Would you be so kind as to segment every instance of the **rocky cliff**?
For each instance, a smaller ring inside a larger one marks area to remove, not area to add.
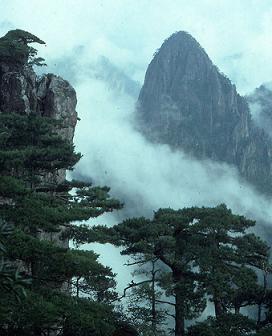
[[[193,156],[200,159],[208,158],[214,160],[228,163],[236,166],[243,177],[259,189],[268,193],[272,192],[272,164],[271,141],[264,131],[257,127],[252,120],[247,101],[237,93],[235,86],[217,68],[212,62],[204,50],[194,38],[185,32],[177,32],[167,39],[156,53],[147,70],[144,83],[138,99],[136,116],[139,130],[152,142],[168,144],[174,149],[181,149]]]
[[[41,78],[37,76],[31,67],[21,67],[17,65],[0,62],[0,112],[14,112],[22,114],[28,114],[32,113],[52,118],[63,121],[63,128],[61,131],[63,136],[70,141],[72,141],[77,120],[77,114],[75,109],[77,101],[75,91],[68,82],[61,78],[52,74],[43,75]]]
[[[15,112],[21,114],[28,114],[32,113],[62,121],[63,128],[57,130],[61,136],[71,142],[72,142],[77,119],[76,105],[77,101],[75,91],[69,83],[60,77],[50,74],[45,75],[38,77],[30,66],[21,66],[17,64],[0,61],[0,112]],[[40,238],[51,240],[64,247],[68,247],[68,240],[59,240],[60,233],[56,233],[52,235],[44,232],[40,232]],[[56,176],[47,176],[44,178],[48,180],[53,179],[61,183],[66,177],[66,170],[59,170]]]

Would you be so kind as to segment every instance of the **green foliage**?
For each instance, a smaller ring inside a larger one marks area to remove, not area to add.
[[[130,318],[134,325],[142,336],[154,336],[152,335],[163,336],[168,334],[164,331],[167,320],[166,310],[159,306],[156,301],[155,310],[155,315],[152,314],[152,297],[153,293],[150,284],[146,283],[133,288],[128,296],[128,305],[126,308],[126,313]],[[155,292],[156,299],[161,299],[161,293],[158,291]]]
[[[272,334],[272,328],[271,324],[263,328],[256,333],[256,336],[271,336]]]
[[[17,175],[20,173],[20,177],[23,177],[25,181],[40,183],[41,178],[46,173],[56,174],[59,169],[72,169],[81,157],[79,153],[74,153],[74,146],[58,135],[58,130],[61,126],[60,123],[52,119],[30,114],[31,115],[19,115],[15,113],[10,113],[6,114],[2,113],[0,116],[0,170],[9,171],[13,170]]]
[[[4,37],[0,38],[0,61],[3,61],[7,63],[11,63],[21,65],[30,65],[30,66],[34,65],[41,66],[46,65],[43,58],[39,57],[36,57],[37,54],[37,50],[28,44],[36,43],[40,44],[44,44],[46,43],[34,35],[30,33],[19,29],[9,31]]]
[[[38,335],[47,335],[54,332],[60,333],[63,336],[86,336],[84,335],[98,336],[111,335],[115,329],[117,319],[110,306],[103,305],[85,298],[76,298],[57,292],[39,292],[27,291],[26,299],[17,304],[10,313],[9,318],[9,327],[7,335],[21,336]],[[1,335],[5,335],[5,326],[0,323],[1,331]]]
[[[124,247],[122,253],[142,258],[148,255],[158,259],[165,266],[166,271],[158,283],[166,296],[175,296],[175,306],[176,328],[175,335],[184,335],[184,320],[194,318],[200,315],[205,308],[207,297],[214,303],[216,317],[219,319],[234,309],[238,313],[241,307],[258,303],[256,293],[259,288],[255,271],[257,269],[261,270],[268,267],[269,248],[261,239],[245,231],[256,224],[242,216],[232,214],[231,210],[224,205],[220,205],[214,208],[200,208],[194,207],[177,210],[167,209],[161,209],[154,213],[154,219],[136,218],[126,220],[122,223],[108,230],[108,241]],[[102,233],[106,236],[106,228],[100,227]],[[93,228],[94,235],[99,228]]]
[[[90,251],[68,250],[68,242],[64,235],[71,222],[79,222],[122,207],[121,203],[109,197],[109,188],[92,186],[91,184],[78,181],[66,181],[60,170],[73,169],[74,164],[80,159],[81,155],[74,152],[74,146],[57,134],[62,124],[50,119],[33,115],[1,114],[0,116],[0,195],[2,199],[0,206],[0,217],[15,227],[5,239],[5,253],[10,265],[20,264],[21,272],[27,278],[31,278],[32,282],[27,285],[27,295],[18,303],[15,297],[11,296],[5,282],[0,280],[3,290],[0,301],[2,306],[0,328],[2,334],[13,335],[44,335],[57,330],[62,335],[111,335],[115,329],[119,319],[113,312],[113,308],[109,303],[117,298],[115,277],[110,268],[102,265],[98,260],[98,255]],[[13,287],[15,280],[2,272],[1,274]],[[89,297],[84,300],[81,295]]]
[[[14,264],[10,262],[7,251],[8,247],[8,241],[9,237],[13,234],[13,227],[5,222],[1,220],[0,221],[0,279],[1,302],[0,309],[0,321],[7,320],[9,312],[7,308],[11,301],[16,305],[25,297],[25,288],[29,283],[29,279],[23,277],[18,267]]]
[[[252,320],[249,319],[249,318],[239,314],[238,315],[230,314],[225,314],[216,319],[212,317],[208,318],[207,321],[202,322],[195,325],[189,328],[187,335],[190,336],[246,336],[251,335],[256,328],[256,323]]]

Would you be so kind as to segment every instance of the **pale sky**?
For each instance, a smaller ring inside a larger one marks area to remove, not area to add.
[[[244,93],[251,91],[262,83],[271,80],[272,68],[272,36],[271,32],[272,12],[272,0],[173,0],[169,1],[155,0],[48,0],[44,2],[33,0],[0,0],[0,34],[4,34],[9,28],[18,28],[30,31],[47,42],[47,47],[40,52],[48,59],[70,54],[75,46],[84,45],[88,50],[90,59],[102,55],[107,56],[110,60],[136,79],[143,81],[144,74],[154,52],[169,35],[178,30],[185,30],[192,34],[202,45],[216,65],[237,85],[239,92]]]

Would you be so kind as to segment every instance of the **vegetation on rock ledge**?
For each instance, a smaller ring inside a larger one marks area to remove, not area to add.
[[[46,43],[34,35],[30,33],[19,29],[9,31],[4,37],[0,38],[0,61],[8,62],[9,63],[11,62],[15,64],[25,65],[27,64],[31,66],[34,65],[42,66],[45,65],[44,59],[40,57],[36,57],[37,55],[37,49],[36,49],[28,44],[36,43],[40,44],[44,44]]]

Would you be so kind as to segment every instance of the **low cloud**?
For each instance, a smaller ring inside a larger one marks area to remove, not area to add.
[[[92,181],[96,184],[110,186],[112,190],[111,194],[125,203],[124,209],[118,212],[106,215],[90,221],[90,224],[102,224],[113,225],[128,217],[137,216],[152,217],[154,211],[161,207],[169,207],[177,209],[189,206],[213,206],[224,203],[236,213],[245,215],[250,218],[257,220],[256,230],[262,237],[266,237],[272,214],[272,204],[270,200],[257,192],[240,178],[235,167],[207,160],[199,161],[185,154],[181,151],[172,151],[167,145],[151,144],[136,130],[133,124],[135,109],[135,99],[121,91],[115,90],[110,86],[108,81],[84,76],[82,71],[81,79],[77,80],[76,89],[78,96],[78,110],[81,120],[76,127],[75,142],[84,155],[73,173],[74,177],[82,177]],[[118,273],[118,288],[120,292],[130,280],[128,269],[122,266],[127,258],[119,255],[120,250],[107,245],[90,244],[89,248],[94,248],[96,252],[101,253],[101,261],[113,267],[114,271]]]
[[[119,196],[127,205],[126,214],[133,215],[152,215],[153,210],[163,207],[181,208],[187,206],[213,206],[223,202],[235,211],[263,221],[271,218],[272,208],[269,201],[240,178],[235,167],[207,160],[199,161],[179,151],[174,152],[166,145],[152,144],[145,140],[143,136],[135,130],[132,122],[135,102],[129,95],[119,94],[108,88],[107,83],[94,79],[82,78],[76,89],[78,93],[78,113],[84,117],[79,123],[76,130],[76,143],[84,155],[76,169],[81,175],[92,179],[98,184],[111,186],[113,194]]]

